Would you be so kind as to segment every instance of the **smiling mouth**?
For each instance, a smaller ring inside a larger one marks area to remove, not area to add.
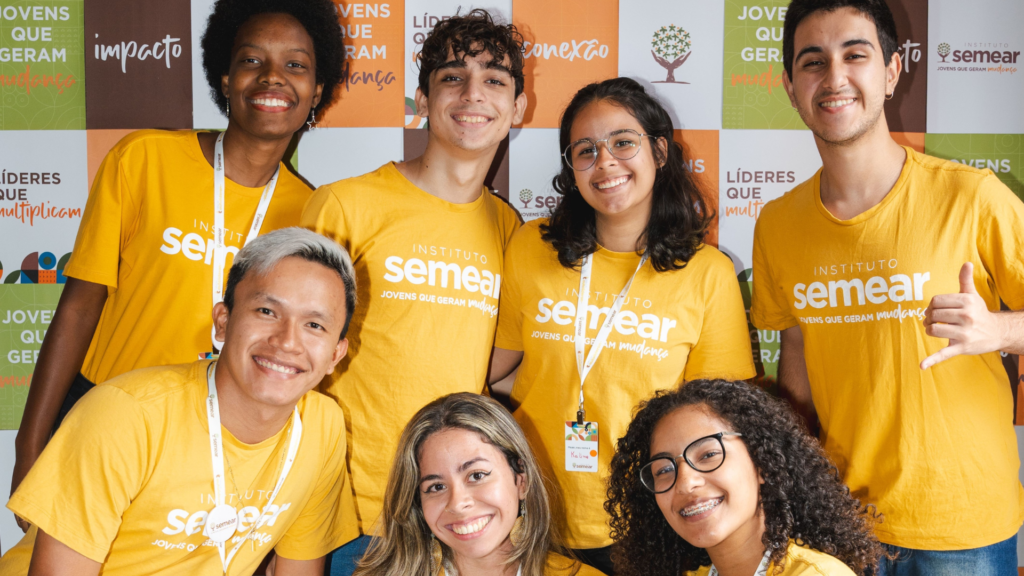
[[[851,99],[847,99],[823,102],[819,104],[820,107],[829,108],[839,107],[851,104],[857,100],[853,98],[849,98]]]
[[[715,508],[723,502],[724,497],[719,497],[695,504],[680,510],[679,514],[684,517],[691,517],[708,512]]]
[[[455,525],[451,525],[450,529],[457,534],[463,536],[475,534],[483,530],[489,523],[494,516],[486,516],[468,523]]]
[[[262,367],[272,371],[284,374],[298,374],[303,371],[297,368],[276,363],[262,357],[257,356],[253,356],[253,359],[256,364]]]
[[[475,124],[480,124],[488,122],[492,119],[484,116],[472,115],[453,115],[452,117],[455,121],[464,123]]]
[[[630,176],[626,175],[605,180],[594,184],[594,187],[600,190],[608,189],[625,183],[630,180]]]
[[[254,98],[249,100],[250,104],[271,108],[289,108],[293,106],[293,102],[278,98]]]

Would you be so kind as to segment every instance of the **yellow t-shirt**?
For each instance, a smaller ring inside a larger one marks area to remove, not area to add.
[[[592,567],[570,559],[554,552],[549,552],[547,556],[547,563],[544,570],[544,576],[605,576],[604,573]],[[437,576],[447,576],[443,568],[438,571]]]
[[[362,532],[370,532],[381,511],[385,485],[401,432],[414,414],[433,399],[453,392],[480,392],[484,389],[496,322],[504,249],[520,222],[511,207],[485,189],[478,199],[468,204],[450,204],[414,186],[391,162],[370,173],[324,186],[316,191],[303,212],[302,225],[337,241],[350,252],[357,277],[357,306],[351,322],[349,352],[322,391],[337,400],[346,411],[350,446],[350,469]]]
[[[552,246],[541,238],[539,227],[546,219],[530,221],[517,233],[507,251],[496,347],[525,351],[512,392],[515,414],[546,472],[558,482],[566,505],[568,545],[573,548],[596,548],[612,544],[603,507],[610,462],[616,440],[625,434],[634,407],[660,389],[671,388],[686,380],[710,377],[745,379],[755,375],[742,297],[731,261],[714,247],[703,246],[682,270],[658,272],[648,263],[637,274],[625,303],[601,355],[587,377],[585,388],[586,419],[598,423],[598,472],[566,471],[565,421],[576,420],[580,388],[572,335],[581,272],[562,267]],[[594,309],[587,316],[587,339],[595,338],[614,301],[641,260],[636,253],[616,253],[600,248],[593,257],[590,304]]]
[[[108,153],[98,171],[88,199],[71,258],[64,272],[66,276],[108,286],[108,298],[82,368],[83,376],[97,384],[134,369],[194,361],[200,353],[211,352],[213,225],[213,168],[203,156],[195,131],[141,130],[126,136]],[[243,187],[227,179],[225,197],[225,241],[228,251],[225,274],[248,232],[263,189]],[[282,164],[274,195],[260,233],[298,224],[302,208],[312,191]]]
[[[798,545],[790,541],[783,564],[783,569],[781,573],[774,572],[775,564],[770,564],[767,572],[768,576],[854,576],[854,572],[846,565],[831,555]],[[686,572],[685,576],[707,576],[710,571],[710,566],[705,566],[694,571]]]
[[[185,365],[144,369],[132,372],[89,391],[70,414],[7,505],[12,511],[79,553],[102,564],[102,575],[177,574],[223,574],[218,549],[202,535],[207,514],[215,506],[206,407],[208,361]],[[252,574],[264,556],[273,549],[290,560],[317,559],[359,535],[345,528],[340,518],[355,514],[345,469],[346,444],[343,433],[343,413],[333,401],[316,392],[308,392],[298,404],[303,426],[301,442],[293,467],[268,513],[269,520],[243,543],[229,567],[228,575]],[[239,509],[239,530],[225,548],[230,551],[264,510],[278,479],[289,442],[290,421],[278,434],[256,445],[243,444],[224,428],[227,503]],[[26,575],[36,531],[31,532],[0,560],[0,576]]]
[[[916,549],[947,550],[974,548],[999,542],[1016,533],[1024,518],[1024,492],[1018,479],[1019,460],[1013,422],[1011,389],[998,353],[958,356],[922,372],[918,363],[947,345],[947,340],[927,336],[921,320],[933,296],[959,292],[958,273],[964,262],[973,261],[975,288],[991,310],[998,310],[1000,297],[1013,310],[1024,308],[1024,205],[991,173],[906,150],[907,160],[895,186],[879,204],[850,220],[836,220],[820,202],[820,173],[764,208],[755,230],[752,321],[759,328],[773,331],[800,326],[815,408],[821,421],[823,443],[856,498],[875,505],[885,518],[875,531],[884,543]]]

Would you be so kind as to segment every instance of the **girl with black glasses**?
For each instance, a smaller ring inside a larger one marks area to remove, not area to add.
[[[717,380],[697,380],[673,391],[663,391],[641,404],[612,461],[606,509],[611,516],[612,534],[618,545],[615,559],[617,575],[774,576],[846,576],[871,574],[882,555],[882,548],[870,531],[876,519],[865,511],[840,480],[836,468],[783,402],[746,383]]]

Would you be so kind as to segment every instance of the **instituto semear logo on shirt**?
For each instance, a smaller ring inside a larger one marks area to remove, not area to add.
[[[231,501],[237,501],[239,505],[246,501],[250,501],[248,505],[237,509],[238,519],[236,533],[229,541],[229,545],[233,545],[246,539],[262,546],[272,541],[274,535],[260,530],[266,527],[273,527],[281,514],[291,507],[291,503],[273,504],[266,508],[266,514],[260,524],[249,533],[250,528],[259,518],[263,510],[252,504],[252,500],[266,500],[272,490],[249,490],[242,495],[228,494]],[[209,515],[209,508],[214,502],[212,495],[205,495],[200,498],[202,507],[194,513],[182,508],[173,509],[166,515],[166,526],[160,531],[166,536],[171,537],[175,536],[188,538],[197,534],[202,534]],[[183,550],[191,552],[202,546],[215,547],[216,543],[208,538],[200,543],[192,542],[160,537],[150,544],[168,550]]]
[[[384,263],[386,271],[382,279],[393,284],[407,282],[415,286],[426,286],[448,290],[451,295],[440,295],[435,293],[392,290],[384,290],[379,297],[400,300],[413,300],[425,303],[474,308],[491,317],[496,317],[501,284],[501,275],[489,269],[493,262],[486,254],[466,249],[416,244],[413,248],[413,253],[424,255],[426,259],[417,257],[405,258],[395,255],[387,257]],[[478,294],[487,298],[473,299],[473,294]],[[487,302],[491,298],[496,302]]]
[[[923,321],[925,307],[904,308],[916,302],[924,302],[924,284],[931,280],[930,272],[917,272],[909,274],[893,273],[898,267],[897,259],[882,259],[874,261],[814,266],[812,276],[817,277],[869,272],[877,273],[864,280],[860,278],[821,280],[794,284],[792,307],[798,311],[813,312],[818,309],[829,313],[841,311],[846,314],[819,316],[797,316],[798,321],[807,324],[835,324],[880,321],[886,319],[896,319],[901,322],[908,317]],[[870,312],[857,309],[869,305],[884,305],[896,303],[895,308]]]

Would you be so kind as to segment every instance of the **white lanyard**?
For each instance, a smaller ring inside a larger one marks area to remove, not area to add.
[[[577,415],[577,422],[582,424],[585,418],[584,399],[584,381],[600,355],[617,316],[621,310],[636,275],[649,258],[646,252],[641,258],[636,269],[616,299],[590,350],[589,354],[585,356],[586,330],[586,314],[589,298],[593,255],[589,254],[583,258],[581,269],[580,287],[578,293],[578,302],[576,310],[574,342],[577,365],[580,381],[579,408]]]
[[[771,553],[771,550],[766,550],[765,554],[762,560],[754,574],[754,576],[766,576],[769,565],[769,561]],[[708,576],[718,576],[719,573],[716,567],[712,564],[709,571]]]
[[[224,268],[226,256],[225,233],[225,166],[223,148],[224,131],[216,139],[214,155],[214,224],[215,246],[213,256],[213,306],[223,301]],[[258,236],[265,216],[274,193],[280,170],[280,165],[264,189],[249,231],[245,239],[243,246],[249,243]],[[223,342],[218,341],[216,337],[216,327],[211,331],[211,338],[216,352],[223,347]]]
[[[222,438],[218,396],[215,379],[215,361],[209,365],[207,374],[209,395],[206,402],[207,410],[215,496],[215,508],[209,513],[204,534],[215,542],[218,548],[225,574],[232,559],[253,530],[261,527],[265,517],[285,481],[295,460],[302,435],[302,425],[297,405],[294,409],[288,451],[277,483],[260,515],[230,552],[226,556],[224,543],[235,533],[238,520],[237,510],[232,506],[226,504]]]

